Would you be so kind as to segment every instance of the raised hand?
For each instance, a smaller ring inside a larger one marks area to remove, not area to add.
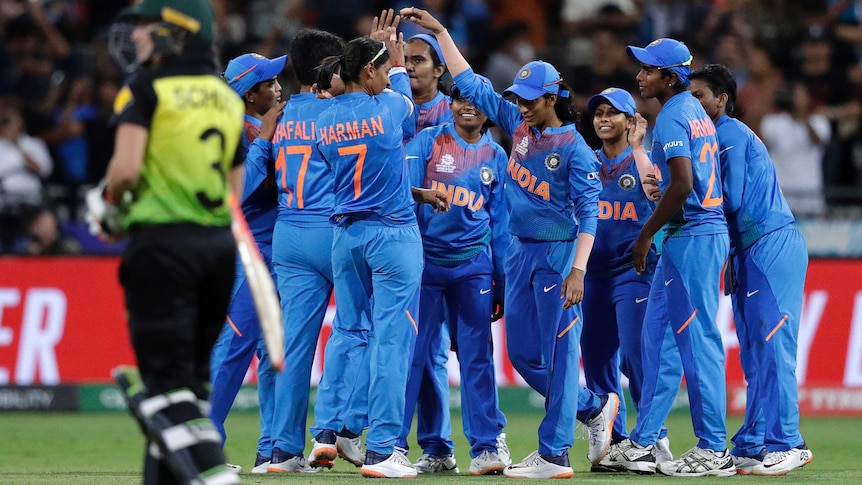
[[[443,25],[427,11],[414,7],[405,7],[400,10],[400,16],[420,26],[429,30],[436,35],[441,33],[446,29]]]
[[[642,146],[647,128],[647,120],[639,113],[635,113],[633,125],[629,128],[627,140],[633,150]]]
[[[386,42],[389,36],[387,28],[391,26],[396,27],[400,21],[399,17],[395,15],[393,9],[382,10],[380,17],[376,16],[372,19],[372,25],[369,37],[374,40],[382,42]]]
[[[270,108],[263,116],[259,137],[267,140],[271,140],[273,136],[280,118],[283,112],[286,101],[282,101]]]

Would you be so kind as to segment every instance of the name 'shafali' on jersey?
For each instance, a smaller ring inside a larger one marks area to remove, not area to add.
[[[230,92],[206,87],[189,85],[190,86],[181,86],[173,88],[173,99],[176,109],[180,110],[210,108],[214,108],[219,111],[228,111],[232,105],[231,99],[232,95]]]
[[[374,117],[348,122],[342,122],[320,127],[317,130],[319,142],[326,145],[346,141],[350,141],[362,138],[376,136],[385,133],[382,117],[379,115]]]
[[[536,175],[533,175],[530,170],[514,160],[514,158],[510,158],[507,168],[507,174],[521,187],[531,193],[543,198],[547,202],[550,198],[550,188],[547,181],[539,181]]]
[[[447,185],[441,182],[434,180],[431,184],[431,189],[446,193],[452,205],[469,208],[473,212],[481,210],[484,205],[484,196],[475,192],[454,184]]]
[[[278,124],[271,143],[277,143],[283,141],[292,140],[315,141],[315,121],[306,121],[286,120]]]

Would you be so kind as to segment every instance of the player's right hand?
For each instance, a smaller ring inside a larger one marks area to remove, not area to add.
[[[280,101],[266,112],[262,118],[262,122],[259,137],[266,140],[271,141],[284,108],[286,101]]]
[[[429,30],[436,35],[438,35],[443,32],[445,28],[442,23],[425,10],[414,7],[405,7],[400,10],[400,16]]]
[[[656,201],[660,199],[662,194],[657,181],[655,174],[647,174],[642,181],[642,183],[646,190],[649,200]]]

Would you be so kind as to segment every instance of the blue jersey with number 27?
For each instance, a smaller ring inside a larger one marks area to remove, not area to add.
[[[660,187],[663,193],[671,181],[667,161],[675,157],[685,157],[691,160],[693,183],[693,189],[684,203],[682,210],[672,217],[667,226],[667,233],[669,237],[677,235],[701,235],[727,233],[727,229],[723,209],[722,181],[718,153],[719,147],[715,126],[698,101],[687,91],[683,91],[667,100],[657,118],[653,134],[652,161],[656,168]]]

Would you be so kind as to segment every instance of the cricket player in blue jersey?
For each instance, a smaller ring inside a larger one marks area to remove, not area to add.
[[[448,327],[441,321],[442,330],[433,337],[440,342],[430,342],[429,347],[438,351],[428,354],[419,391],[416,439],[424,454],[413,464],[419,473],[451,472],[458,470],[453,454],[454,444],[451,438],[451,421],[449,401],[448,372],[446,366],[451,345]],[[422,33],[410,37],[405,47],[406,67],[415,104],[418,112],[416,133],[425,128],[453,122],[453,116],[450,106],[450,97],[443,93],[445,87],[442,78],[447,72],[445,61],[437,39],[432,34]],[[498,425],[497,452],[507,465],[511,463],[503,429],[506,425],[506,419],[502,412],[498,411]]]
[[[284,68],[288,56],[282,56],[271,60],[253,52],[239,56],[228,63],[224,76],[231,88],[244,99],[246,109],[244,131],[240,144],[246,152],[244,186],[241,207],[263,258],[272,271],[272,250],[273,228],[277,211],[277,200],[273,162],[269,155],[272,137],[284,104],[281,100],[281,87],[276,77]],[[237,260],[233,294],[226,322],[215,345],[211,359],[211,418],[225,439],[224,423],[256,351],[259,358],[258,381],[261,431],[253,473],[264,473],[272,451],[271,446],[270,422],[273,414],[273,390],[275,374],[270,368],[257,314],[242,264]]]
[[[267,471],[275,473],[310,471],[304,452],[311,370],[320,331],[333,289],[331,258],[332,227],[329,221],[334,201],[332,190],[333,183],[331,171],[323,160],[316,146],[314,124],[319,114],[330,105],[330,100],[319,100],[310,90],[316,78],[316,68],[324,58],[341,54],[344,42],[334,34],[307,28],[297,33],[291,42],[290,55],[300,87],[299,93],[291,95],[277,126],[272,142],[271,156],[275,163],[276,182],[278,186],[278,213],[273,236],[273,261],[284,319],[285,359],[290,368],[275,377],[275,406],[272,422],[272,459]],[[315,467],[331,465],[337,451],[334,446],[312,452],[311,458]],[[353,453],[352,461],[361,464],[362,458],[357,446],[344,446]]]
[[[448,323],[460,364],[462,405],[465,434],[471,446],[470,475],[500,474],[507,465],[498,454],[498,404],[491,336],[491,322],[502,317],[504,288],[503,262],[508,240],[508,214],[503,197],[503,183],[507,159],[505,152],[483,128],[488,119],[465,99],[456,88],[452,96],[451,108],[455,121],[422,130],[406,147],[406,156],[414,186],[447,192],[452,208],[444,215],[435,214],[428,206],[419,206],[417,217],[423,240],[425,264],[420,295],[419,328],[407,390],[405,416],[399,446],[406,448],[420,386],[425,384],[422,371],[438,353],[441,322]],[[423,448],[429,463],[435,458],[441,463],[441,471],[458,471],[453,458],[453,447],[442,450]],[[427,473],[417,466],[418,472]]]
[[[453,117],[449,104],[451,98],[444,93],[441,79],[447,71],[445,60],[440,49],[439,43],[433,35],[423,33],[415,35],[408,39],[405,48],[405,65],[410,81],[415,105],[418,109],[417,133],[425,128],[438,125],[445,122],[454,122]]]
[[[660,473],[676,476],[729,476],[736,473],[726,442],[726,397],[723,344],[715,320],[718,306],[719,276],[728,252],[729,243],[724,215],[717,139],[714,124],[695,98],[686,90],[692,57],[686,45],[674,39],[663,38],[654,41],[644,48],[629,46],[626,53],[641,64],[637,79],[642,98],[656,98],[662,105],[653,132],[652,158],[662,195],[656,209],[645,223],[632,249],[635,271],[645,273],[654,235],[667,223],[666,236],[649,295],[642,333],[643,381],[636,424],[628,439],[612,446],[606,463],[641,473]],[[694,431],[699,440],[696,446],[676,460],[656,464],[656,443],[672,403],[670,399],[658,399],[667,383],[662,376],[662,353],[672,351],[664,342],[668,326],[673,330],[686,379]]]
[[[731,453],[739,474],[783,475],[810,462],[814,458],[800,433],[797,382],[795,373],[799,324],[808,258],[804,238],[793,225],[794,218],[779,187],[774,166],[763,142],[744,124],[731,116],[736,102],[736,79],[724,65],[712,64],[692,72],[690,90],[714,121],[719,139],[719,151],[724,193],[724,208],[730,236],[731,262],[726,270],[725,292],[731,295],[743,371],[748,382],[745,421],[732,440],[735,446]]]
[[[437,352],[427,353],[426,365],[418,371],[422,375],[418,399],[407,399],[417,407],[417,440],[424,453],[414,465],[419,473],[451,472],[458,470],[452,453],[455,445],[451,439],[451,418],[449,404],[448,372],[446,367],[450,346],[449,331],[444,327],[441,332],[434,332],[435,341],[428,344]],[[438,42],[433,35],[422,33],[409,38],[405,46],[405,67],[409,76],[412,94],[417,113],[416,134],[425,128],[453,121],[449,97],[441,91],[441,79],[447,71]],[[441,328],[445,322],[440,321]]]
[[[338,72],[346,88],[318,118],[316,124],[317,146],[334,174],[334,209],[330,220],[335,225],[332,249],[332,265],[339,315],[325,353],[325,368],[318,395],[331,400],[338,387],[353,384],[353,392],[367,394],[368,431],[366,437],[366,459],[360,471],[363,476],[400,478],[416,476],[416,471],[401,451],[395,447],[403,421],[407,375],[417,329],[418,295],[423,264],[421,238],[413,209],[413,199],[432,204],[440,210],[449,208],[445,195],[436,191],[416,189],[412,194],[402,144],[402,123],[413,115],[414,107],[411,99],[401,93],[383,90],[390,84],[388,72],[392,62],[403,63],[403,41],[396,38],[396,19],[385,44],[363,36],[349,42],[342,55],[325,63],[321,68],[323,74]],[[366,368],[368,372],[367,382],[333,384],[344,370],[352,367]],[[357,334],[368,344],[336,355],[332,349],[346,349],[341,342],[354,340]],[[311,431],[340,429],[340,424],[318,420]]]
[[[598,462],[607,451],[619,403],[616,393],[603,399],[578,385],[578,349],[582,324],[580,303],[583,297],[584,273],[593,243],[598,214],[598,197],[601,190],[598,161],[577,130],[569,90],[564,86],[557,70],[547,62],[535,61],[523,66],[507,92],[515,95],[516,103],[507,101],[493,90],[492,86],[474,73],[443,26],[426,11],[410,7],[401,10],[401,15],[433,32],[439,41],[449,68],[462,95],[512,137],[514,147],[507,168],[506,198],[510,208],[510,232],[514,236],[505,265],[507,318],[506,323],[508,354],[515,367],[528,384],[545,397],[546,414],[538,430],[539,450],[503,471],[506,476],[525,478],[567,478],[573,475],[567,454],[574,440],[577,418],[587,421],[592,435],[598,432],[605,436],[600,440],[591,439],[591,458]]]
[[[595,152],[601,164],[600,179],[603,185],[600,201],[596,240],[587,268],[583,306],[584,324],[581,339],[582,360],[587,387],[598,394],[615,393],[621,395],[620,371],[628,377],[630,394],[636,407],[640,400],[643,377],[641,350],[641,331],[651,283],[658,257],[654,244],[649,250],[645,272],[638,273],[634,270],[631,250],[645,222],[653,212],[654,205],[640,181],[653,173],[651,161],[642,143],[646,130],[647,121],[636,112],[636,104],[630,93],[623,89],[611,87],[590,98],[586,106],[593,115],[593,128],[604,145]],[[615,420],[613,442],[617,443],[628,437],[625,408],[621,399],[619,417]],[[672,460],[667,432],[665,428],[656,444],[659,461]],[[681,370],[668,378],[674,387],[666,399],[674,399],[681,374]],[[592,471],[617,471],[600,463],[591,467]],[[666,352],[665,356],[679,360],[673,352]]]

